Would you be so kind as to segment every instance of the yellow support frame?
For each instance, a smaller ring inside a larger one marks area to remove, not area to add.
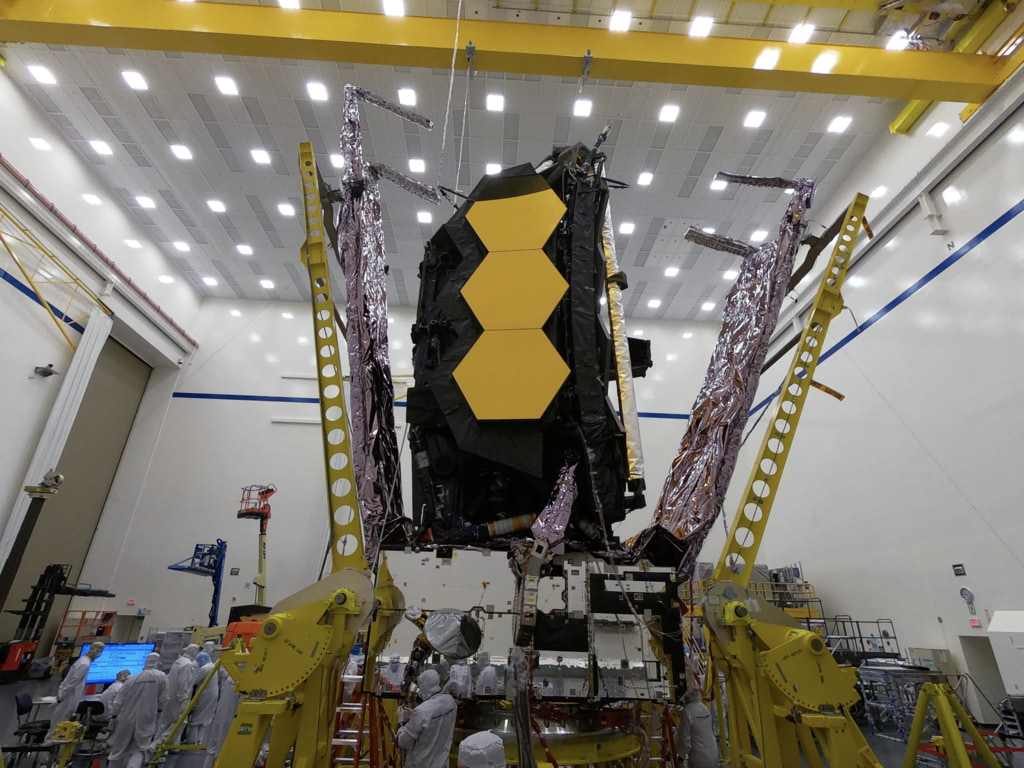
[[[971,768],[972,763],[960,730],[960,725],[967,732],[980,757],[989,768],[1001,768],[999,763],[975,726],[973,720],[948,684],[925,683],[920,690],[902,768],[914,768],[929,707],[934,705],[942,736],[942,743],[950,768]]]
[[[589,78],[913,99],[983,102],[1008,75],[997,57],[924,51],[890,51],[879,48],[810,44],[800,45],[723,37],[693,38],[678,34],[631,31],[623,34],[595,28],[467,19],[461,22],[459,42],[472,41],[476,50],[473,64],[476,71],[579,77],[585,52],[594,53]],[[0,6],[0,23],[7,43],[41,43],[207,53],[449,69],[456,19],[429,17],[402,17],[319,10],[294,11],[275,7],[209,2],[185,3],[156,0],[8,0]],[[781,50],[778,65],[772,70],[755,70],[752,65],[767,46]],[[830,73],[812,73],[813,62],[826,51],[839,56]],[[456,65],[467,67],[465,56]]]
[[[852,255],[854,242],[862,226],[868,196],[858,193],[846,212],[837,240],[779,396],[774,406],[762,444],[747,484],[741,507],[734,516],[725,547],[711,578],[712,584],[727,580],[744,587],[748,585],[755,561],[802,412],[805,401],[831,320],[841,312],[843,305],[841,290]]]

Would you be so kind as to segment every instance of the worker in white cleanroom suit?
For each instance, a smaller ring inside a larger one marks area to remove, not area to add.
[[[131,671],[126,669],[118,672],[116,680],[105,688],[100,697],[101,702],[104,706],[103,714],[109,717],[115,713],[115,703],[116,695],[131,675]]]
[[[203,744],[206,730],[213,721],[219,696],[219,676],[214,674],[203,690],[190,716],[184,742],[190,744]],[[197,657],[198,668],[195,673],[193,681],[194,687],[198,688],[214,670],[215,665],[208,653],[200,652]]]
[[[477,657],[477,666],[478,670],[477,674],[476,691],[476,696],[493,696],[498,694],[497,677],[497,670],[490,662],[490,655],[485,651],[481,651]]]
[[[207,746],[206,759],[203,768],[212,768],[234,720],[242,696],[236,692],[234,681],[222,666],[218,671],[218,683],[219,695],[214,716],[212,721],[204,733],[204,742]]]
[[[45,737],[44,742],[52,742],[54,738],[54,733],[58,723],[70,720],[75,714],[84,692],[87,677],[92,661],[100,656],[105,646],[103,642],[96,641],[92,643],[87,653],[83,654],[70,668],[66,676],[59,686],[56,698],[57,702],[51,720],[50,727]]]
[[[108,741],[109,753],[108,768],[140,768],[153,747],[157,732],[157,724],[159,713],[167,704],[168,677],[158,669],[160,658],[159,653],[151,653],[146,659],[144,670],[129,679],[119,691],[114,703],[114,708],[117,715],[113,732]]]
[[[417,682],[422,702],[412,712],[408,720],[398,731],[397,740],[400,747],[406,751],[405,765],[417,768],[448,768],[457,712],[457,706],[453,697],[440,691],[440,678],[435,670],[427,670],[420,674]]]
[[[683,712],[678,731],[678,755],[685,760],[688,759],[688,768],[719,768],[720,764],[718,747],[713,730],[712,714],[700,699],[700,691],[696,688],[689,688],[683,696]]]
[[[179,657],[174,661],[168,674],[168,702],[162,713],[159,732],[159,740],[165,739],[187,706],[192,696],[194,675],[197,668],[196,659],[200,648],[194,644],[190,644],[184,649]],[[174,743],[181,742],[181,731],[175,736]]]
[[[458,761],[458,768],[506,768],[504,744],[500,737],[489,731],[481,731],[467,737],[459,744]]]
[[[463,661],[457,661],[450,669],[448,681],[443,690],[457,699],[469,698],[472,688],[472,673],[468,665]]]

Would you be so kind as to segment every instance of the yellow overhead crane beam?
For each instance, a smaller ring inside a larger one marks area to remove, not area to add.
[[[988,56],[922,51],[890,51],[879,48],[784,43],[734,38],[693,38],[677,34],[646,32],[617,33],[602,29],[463,19],[458,44],[475,44],[474,70],[573,77],[582,75],[584,54],[593,52],[590,78],[912,99],[972,102],[984,101],[1007,76],[1002,60]],[[8,0],[0,4],[0,39],[14,43],[38,43],[206,53],[447,69],[451,66],[456,19],[406,17],[207,2],[186,3],[155,0]],[[767,47],[780,50],[779,63],[771,70],[754,69],[754,62]],[[813,63],[824,53],[837,55],[829,73],[811,73]],[[457,66],[466,67],[465,57],[457,57]]]

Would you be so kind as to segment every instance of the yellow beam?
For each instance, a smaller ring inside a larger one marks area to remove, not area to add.
[[[954,47],[954,54],[976,54],[984,43],[1007,16],[1007,11],[1000,0],[991,0],[990,4],[982,13],[977,20],[963,35]],[[933,101],[952,100],[956,99],[917,99],[911,101],[890,124],[890,132],[896,134],[907,134],[928,109]],[[985,57],[998,62],[1000,73],[999,78],[1001,82],[1013,72],[1006,67],[1005,58],[993,57]],[[969,103],[981,104],[985,98],[969,100]]]
[[[492,21],[462,20],[459,46],[472,40],[476,49],[474,69],[483,71],[579,77],[585,52],[594,52],[590,78],[914,99],[982,101],[1000,84],[1001,67],[992,57],[917,51],[888,51],[880,48],[772,43],[746,39],[696,38],[675,34],[644,32],[615,33],[598,29]],[[189,3],[151,0],[8,0],[0,4],[0,37],[9,42],[57,44],[208,53],[448,69],[455,35],[455,19],[404,17],[205,2]],[[774,70],[753,70],[753,63],[767,46],[780,49],[780,61]],[[838,53],[838,60],[829,74],[811,74],[812,63],[824,52]]]

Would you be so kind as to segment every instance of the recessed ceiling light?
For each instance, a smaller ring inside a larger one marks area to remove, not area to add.
[[[778,63],[780,56],[780,50],[777,48],[765,48],[759,55],[755,61],[753,68],[759,70],[770,70],[775,68]]]
[[[139,241],[132,239],[127,239],[123,242],[130,248],[135,249],[141,248],[141,244]]]
[[[282,316],[283,319],[293,319],[294,315],[290,312],[282,312],[281,316]]]
[[[383,13],[388,16],[392,16],[399,17],[404,16],[405,12],[403,0],[382,0],[383,9]]]
[[[45,67],[38,65],[29,65],[27,69],[39,83],[51,85],[57,82],[52,73]]]
[[[784,193],[788,195],[791,195],[795,193],[795,189],[791,188],[784,189]]]
[[[187,242],[181,241],[174,241],[173,245],[178,251],[182,252],[186,252],[190,251],[190,247]]]
[[[246,244],[236,244],[236,249],[240,254],[245,255],[253,255],[253,250],[251,246]]]
[[[424,224],[428,224],[432,222],[432,214],[428,211],[421,211],[417,212],[417,222]]]
[[[858,276],[848,276],[845,282],[850,286],[854,288],[861,287],[866,284],[865,278]]]
[[[409,168],[410,172],[417,173],[421,173],[425,172],[425,162],[423,159],[415,158],[409,158]]]
[[[387,319],[387,322],[389,325],[394,324],[395,321],[394,318],[389,316]]]
[[[686,332],[682,334],[682,338],[687,339],[692,338],[693,334],[692,332]]]
[[[871,191],[870,196],[872,198],[879,198],[884,196],[887,192],[887,188],[884,186],[878,186]]]
[[[609,31],[628,31],[630,26],[632,16],[630,11],[626,10],[617,10],[612,13],[609,22]]]
[[[167,284],[173,283],[174,281],[173,277],[166,275],[161,275],[157,278],[160,283]]]
[[[278,0],[280,7],[286,9],[300,9],[300,4],[299,0]]]
[[[754,242],[763,242],[768,236],[768,231],[764,230],[755,230],[751,235],[750,239]]]
[[[152,198],[145,196],[138,196],[135,198],[140,207],[147,209],[152,209],[156,207],[155,203]]]
[[[659,115],[659,122],[674,122],[678,117],[680,110],[679,106],[675,104],[664,104],[661,109]]]
[[[744,127],[753,128],[757,128],[762,125],[766,117],[766,112],[759,110],[753,110],[747,114],[744,120]]]
[[[1019,145],[1024,144],[1024,125],[1018,124],[1008,133],[1006,137],[1008,142],[1015,145]]]
[[[710,189],[714,191],[720,191],[726,189],[728,185],[727,181],[719,179],[713,179],[710,185]]]
[[[811,72],[818,74],[826,74],[830,73],[838,61],[838,54],[832,51],[828,51],[819,55],[812,64]]]
[[[943,200],[948,204],[955,204],[960,202],[963,198],[963,194],[958,188],[951,186],[944,189],[941,195]]]
[[[170,148],[173,154],[178,158],[182,160],[191,160],[193,157],[191,150],[187,147],[183,145],[170,145]]]
[[[637,184],[641,186],[645,186],[650,185],[653,179],[653,173],[645,171],[640,173],[638,177]]]
[[[577,99],[574,104],[573,112],[574,116],[585,117],[589,116],[591,114],[592,106],[592,101],[589,99]]]
[[[900,51],[904,50],[908,47],[910,39],[907,31],[902,29],[896,31],[890,38],[885,47],[887,50]]]
[[[212,287],[217,286],[218,282],[215,278],[207,276],[203,278],[203,282],[208,286]]]
[[[840,133],[845,132],[852,122],[852,117],[848,116],[836,116],[830,123],[827,129],[828,132],[833,133]]]
[[[330,161],[332,166],[337,169],[343,168],[345,163],[343,154],[333,153],[335,154],[330,154]]]
[[[637,330],[633,331],[633,335],[637,337],[642,337],[645,333],[643,329],[635,329]]]
[[[236,83],[233,78],[226,76],[216,76],[214,79],[217,87],[220,92],[225,95],[238,95],[239,91]]]
[[[271,158],[268,152],[263,149],[251,149],[251,155],[254,161],[259,164],[271,164]]]
[[[295,216],[295,209],[292,204],[286,203],[279,203],[277,207],[281,215],[288,216]]]
[[[106,142],[99,140],[90,140],[89,144],[97,154],[104,155],[112,155],[113,151],[110,146]]]
[[[501,94],[492,93],[486,95],[486,110],[491,111],[500,112],[504,110],[504,96]]]
[[[417,100],[415,91],[411,88],[401,88],[397,90],[400,104],[407,106],[416,106]]]
[[[709,234],[714,234],[715,232],[715,228],[711,227],[705,227],[700,230],[704,233]]]
[[[723,273],[723,279],[728,280],[733,280],[737,278],[739,273],[735,270],[728,270]]]
[[[222,213],[226,212],[226,206],[222,201],[218,200],[208,200],[207,203],[211,211],[218,213]]]
[[[926,136],[937,137],[941,137],[945,135],[949,129],[949,124],[942,122],[937,122],[931,126],[927,132]]]
[[[794,44],[803,44],[809,41],[815,30],[815,25],[808,23],[801,23],[793,27],[788,38],[789,43]]]
[[[712,311],[715,307],[715,302],[706,302],[701,305],[702,311]]]
[[[326,87],[322,82],[310,81],[307,84],[307,92],[311,99],[317,101],[325,101],[328,99],[328,95]]]
[[[135,71],[122,71],[122,75],[127,84],[134,90],[148,90],[148,85],[144,77],[139,73]]]
[[[662,303],[660,299],[650,299],[647,304],[648,308],[656,309],[660,307]]]
[[[260,286],[265,289],[270,290],[274,288],[274,284],[272,280],[268,279],[261,279],[259,282]]]
[[[632,222],[625,222],[625,221],[620,224],[619,231],[620,234],[628,235],[633,233],[635,229],[635,224]]]
[[[96,195],[87,193],[82,195],[83,200],[88,204],[93,205],[100,205],[102,202],[100,198]]]
[[[697,16],[692,19],[689,30],[689,36],[696,37],[707,37],[711,31],[714,21],[713,17],[707,16]]]
[[[234,317],[238,317],[242,316],[240,311],[236,309],[232,309],[231,311],[230,309],[230,315]]]
[[[669,278],[676,277],[680,271],[679,267],[671,266],[664,269],[664,276]]]
[[[39,150],[45,151],[49,151],[52,147],[45,139],[39,138],[30,138],[29,140],[33,147]]]
[[[502,170],[502,165],[499,163],[487,163],[485,166],[485,175],[494,175],[499,174]]]

